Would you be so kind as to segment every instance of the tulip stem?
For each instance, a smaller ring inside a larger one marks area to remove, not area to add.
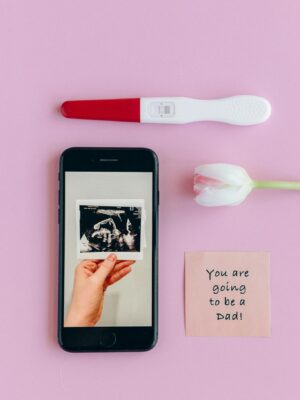
[[[275,189],[294,190],[300,190],[300,181],[253,181],[253,184],[255,188],[264,189]]]

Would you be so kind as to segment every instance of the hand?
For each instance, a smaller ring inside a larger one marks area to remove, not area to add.
[[[117,257],[111,253],[104,261],[94,260],[84,260],[76,267],[73,291],[71,303],[65,322],[65,327],[88,327],[93,326],[97,323],[101,316],[103,307],[104,295],[106,288],[121,279],[131,271],[131,266],[135,261],[117,261]]]

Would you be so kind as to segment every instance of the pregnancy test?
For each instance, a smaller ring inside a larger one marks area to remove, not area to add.
[[[271,106],[268,100],[262,97],[250,95],[239,95],[231,97],[209,100],[203,100],[184,97],[151,97],[135,98],[92,100],[85,100],[67,101],[62,104],[61,109],[61,113],[68,118],[120,121],[148,123],[179,124],[201,121],[214,121],[237,125],[252,125],[261,123],[267,120],[271,113]]]

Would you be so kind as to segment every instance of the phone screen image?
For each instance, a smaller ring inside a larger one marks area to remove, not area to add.
[[[153,172],[81,171],[65,171],[64,176],[65,187],[64,192],[64,258],[63,313],[64,327],[149,327],[153,324],[152,301],[152,274],[153,254],[152,250]],[[104,280],[101,269],[108,258],[112,258],[114,266]],[[97,290],[101,292],[99,297],[94,295]],[[97,281],[98,277],[102,279],[100,287]]]

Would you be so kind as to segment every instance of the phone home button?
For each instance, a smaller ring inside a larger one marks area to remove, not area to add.
[[[116,334],[113,332],[103,332],[100,336],[100,344],[105,347],[112,347],[116,342]]]

